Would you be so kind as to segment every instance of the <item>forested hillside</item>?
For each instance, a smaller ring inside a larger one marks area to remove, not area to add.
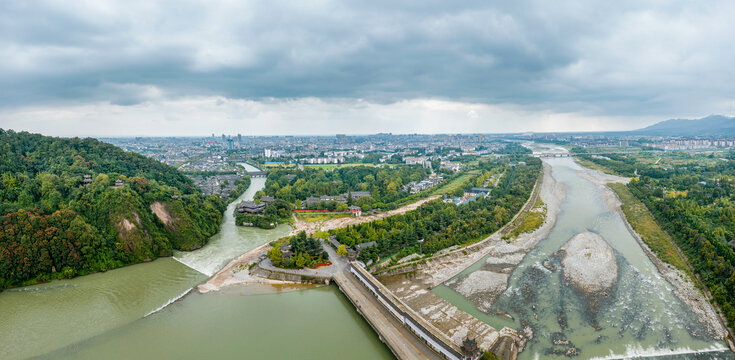
[[[174,249],[191,250],[202,246],[218,229],[226,203],[216,196],[203,196],[188,178],[173,168],[138,154],[126,152],[114,146],[91,139],[71,139],[47,137],[35,134],[0,130],[0,289],[63,277],[68,277],[106,270],[171,254]],[[87,182],[82,181],[89,174]]]

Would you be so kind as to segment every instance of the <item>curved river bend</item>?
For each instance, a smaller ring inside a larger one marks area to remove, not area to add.
[[[72,279],[0,292],[0,359],[49,358],[92,359],[175,358],[339,358],[350,352],[357,359],[391,359],[390,353],[342,294],[334,286],[289,292],[277,287],[253,286],[234,286],[222,291],[202,295],[192,289],[237,256],[262,244],[288,234],[290,228],[284,225],[272,230],[236,227],[232,212],[239,201],[252,198],[265,184],[265,178],[253,178],[251,185],[243,195],[228,206],[220,231],[201,249],[191,252],[177,252],[173,258],[161,258],[154,261]]]

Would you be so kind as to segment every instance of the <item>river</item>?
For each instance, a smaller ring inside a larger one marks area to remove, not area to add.
[[[508,288],[497,300],[488,314],[482,313],[469,301],[445,285],[435,288],[433,292],[463,310],[499,329],[505,326],[520,329],[527,326],[533,329],[534,336],[520,355],[519,359],[566,358],[564,354],[572,345],[580,352],[578,358],[628,358],[633,357],[671,359],[735,359],[724,343],[712,340],[689,308],[672,293],[672,287],[660,274],[627,229],[621,216],[605,206],[598,187],[578,175],[580,168],[571,158],[555,158],[546,160],[552,167],[553,178],[567,186],[567,193],[555,226],[546,238],[542,239],[511,274]],[[542,266],[543,260],[550,259],[559,270],[561,263],[552,256],[571,237],[586,230],[601,234],[614,249],[620,270],[618,281],[609,294],[596,305],[565,284],[560,271],[551,271]],[[484,267],[483,259],[458,275],[463,277]],[[499,312],[510,314],[514,320],[495,315]]]
[[[349,353],[356,359],[391,359],[390,353],[343,295],[333,286],[292,291],[287,287],[257,286],[233,286],[222,291],[200,294],[192,289],[235,257],[262,244],[286,235],[290,227],[282,225],[272,230],[237,227],[234,223],[233,210],[238,201],[251,199],[256,192],[264,187],[265,178],[253,178],[251,185],[243,195],[229,205],[224,216],[220,232],[211,238],[203,248],[192,252],[177,252],[171,257],[77,278],[4,291],[0,296],[0,359],[51,358],[97,359],[162,358],[223,358],[227,357],[308,358],[337,358]],[[247,165],[248,170],[256,169]]]

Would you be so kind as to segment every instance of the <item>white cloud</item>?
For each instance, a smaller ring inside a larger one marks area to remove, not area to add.
[[[15,120],[21,116],[39,132],[81,131],[99,135],[137,117],[152,122],[159,136],[184,130],[165,125],[177,121],[193,128],[189,133],[206,133],[207,117],[223,128],[240,126],[236,119],[271,121],[274,130],[258,130],[282,133],[301,128],[304,119],[339,132],[378,132],[378,125],[395,132],[431,132],[479,131],[628,129],[672,117],[693,117],[714,113],[733,114],[732,95],[735,91],[735,48],[726,46],[735,30],[735,2],[720,0],[704,2],[647,0],[595,1],[567,1],[469,2],[323,1],[298,2],[267,0],[210,2],[202,1],[38,1],[0,3],[0,88],[5,89],[0,99],[0,126],[29,127]],[[35,113],[68,125],[62,128],[29,116]],[[257,130],[263,121],[246,125]]]
[[[514,105],[492,105],[430,99],[405,100],[389,104],[381,104],[351,99],[336,99],[328,101],[316,98],[274,99],[259,101],[226,98],[212,96],[184,98],[174,100],[148,101],[128,106],[100,103],[59,107],[33,107],[0,111],[0,127],[63,136],[138,136],[153,135],[190,136],[225,133],[230,134],[239,133],[251,135],[326,134],[344,133],[353,134],[365,134],[383,132],[406,133],[493,133],[535,131],[545,132],[570,131],[619,130],[645,126],[655,119],[641,119],[639,123],[627,124],[611,117],[593,117],[570,113],[531,112],[523,110]]]

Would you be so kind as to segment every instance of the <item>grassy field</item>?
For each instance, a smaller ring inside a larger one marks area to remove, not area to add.
[[[468,180],[478,175],[470,173],[466,173],[454,179],[453,180],[438,187],[431,192],[431,195],[439,195],[450,194],[454,191],[462,187],[463,184]]]
[[[543,225],[546,215],[546,208],[539,195],[536,202],[531,210],[520,215],[520,224],[514,228],[511,232],[501,237],[505,240],[512,239],[522,234],[534,231]]]
[[[700,151],[682,151],[660,152],[650,152],[630,154],[624,156],[644,166],[650,166],[658,168],[667,167],[694,166],[714,166],[723,161],[719,157],[725,157],[728,152],[721,150],[704,150]],[[595,168],[591,166],[589,168]]]
[[[672,241],[665,232],[661,229],[647,209],[628,189],[624,184],[616,183],[612,183],[607,185],[615,191],[623,203],[621,207],[628,221],[634,229],[657,256],[661,260],[672,265],[686,273],[691,277],[692,275],[688,267],[684,258],[682,258]]]
[[[595,163],[591,161],[578,157],[574,157],[574,159],[578,164],[582,166],[593,170],[597,170],[605,173],[615,175],[619,175],[610,170]]]

